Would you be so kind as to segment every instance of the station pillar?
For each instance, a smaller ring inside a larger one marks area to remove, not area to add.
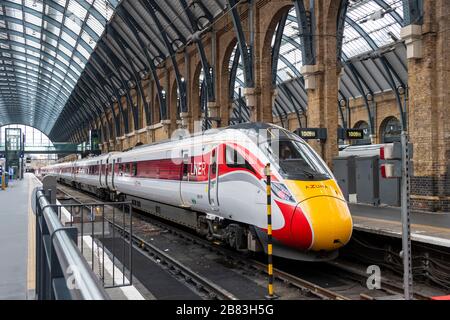
[[[411,204],[414,209],[437,212],[450,212],[450,123],[448,114],[450,110],[450,89],[448,82],[450,75],[450,15],[450,8],[447,0],[423,1],[424,9],[423,24],[406,26],[402,31],[402,36],[407,46],[408,66],[409,101],[408,110],[408,129],[411,141],[414,145],[413,164],[413,175],[411,179]]]
[[[308,94],[308,128],[327,128],[327,139],[325,142],[315,141],[311,141],[311,145],[327,163],[331,167],[333,158],[338,155],[338,143],[337,139],[338,119],[338,113],[337,109],[339,76],[341,69],[337,55],[337,23],[336,25],[339,7],[339,1],[325,0],[315,7],[315,21],[316,19],[314,34],[318,35],[314,37],[315,45],[315,63],[311,65],[304,65],[301,70],[302,75],[304,76],[306,89]]]

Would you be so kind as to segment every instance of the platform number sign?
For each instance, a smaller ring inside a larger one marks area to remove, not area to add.
[[[338,131],[338,138],[341,140],[361,140],[365,138],[365,133],[363,129],[349,129],[339,128]]]
[[[327,140],[327,129],[325,128],[299,128],[294,131],[294,133],[301,137],[302,139],[307,140],[320,140],[324,141]]]

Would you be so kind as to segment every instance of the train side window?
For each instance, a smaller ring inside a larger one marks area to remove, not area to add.
[[[132,165],[131,171],[132,169],[131,174],[133,176],[137,176],[137,164],[135,161]]]
[[[125,172],[126,174],[130,174],[130,163],[127,163],[125,169],[126,167]]]
[[[240,168],[249,170],[253,172],[255,172],[253,168],[250,164],[242,155],[242,154],[233,148],[227,145],[226,148],[226,163],[229,168]]]

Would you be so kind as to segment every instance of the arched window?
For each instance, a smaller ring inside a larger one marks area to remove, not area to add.
[[[384,120],[381,126],[381,139],[382,143],[386,143],[399,142],[401,139],[401,135],[402,127],[400,122],[397,118],[393,117],[389,117]]]
[[[364,131],[364,139],[359,140],[355,140],[354,144],[358,145],[362,145],[371,144],[371,141],[369,133],[369,126],[367,122],[365,121],[360,121],[356,123],[354,127],[355,129],[359,129]]]

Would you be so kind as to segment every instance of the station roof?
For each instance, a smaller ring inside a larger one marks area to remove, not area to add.
[[[227,0],[203,0],[199,1],[177,0],[56,0],[52,1],[32,0],[1,0],[0,8],[0,126],[11,123],[20,123],[38,128],[56,142],[72,114],[84,108],[71,99],[78,97],[87,104],[87,96],[96,97],[94,110],[100,111],[115,96],[123,96],[123,87],[132,86],[137,74],[143,79],[149,72],[148,64],[157,66],[178,50],[191,42],[198,35],[191,21],[196,21],[199,29],[203,29],[224,14],[227,7]],[[350,2],[346,18],[342,55],[345,72],[342,78],[340,97],[347,98],[390,90],[393,85],[405,85],[407,78],[404,45],[398,38],[403,21],[403,0],[363,0]],[[281,48],[277,82],[279,92],[274,109],[274,115],[306,110],[307,98],[300,70],[301,62],[301,47],[294,9],[289,15]],[[104,91],[98,93],[88,84],[101,81]],[[242,85],[242,72],[238,72],[236,89]]]
[[[106,23],[110,20],[119,0],[60,0],[50,1],[28,0],[1,0],[0,5],[0,125],[18,123],[35,127],[48,134],[52,129],[74,88],[89,59],[104,31]]]

